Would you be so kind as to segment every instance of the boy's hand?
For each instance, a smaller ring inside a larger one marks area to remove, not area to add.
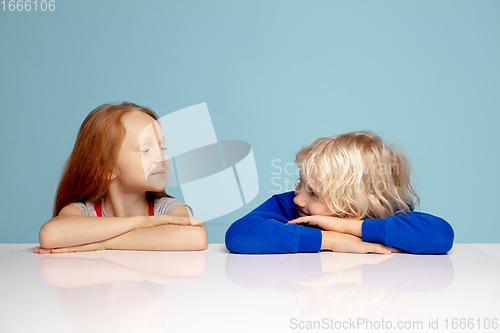
[[[300,217],[294,220],[289,221],[287,224],[302,224],[310,226],[314,226],[326,231],[335,231],[341,233],[353,235],[358,237],[362,237],[362,226],[363,220],[340,218],[328,216],[320,215],[312,215]]]
[[[397,252],[401,252],[402,251],[396,248],[391,248],[386,246],[382,244],[365,242],[361,238],[351,235],[347,234],[343,234],[332,231],[322,231],[322,242],[321,249],[330,250],[334,252],[355,253],[363,254],[370,253],[389,254]]]
[[[169,215],[156,215],[152,216],[144,217],[139,225],[139,228],[147,228],[170,224],[188,226],[192,226],[201,227],[204,223],[193,217],[184,217]]]

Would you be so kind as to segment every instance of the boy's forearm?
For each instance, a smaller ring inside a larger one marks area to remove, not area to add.
[[[348,219],[350,220],[346,221],[344,233],[356,236],[361,238],[362,236],[362,228],[363,220],[352,219]]]
[[[360,238],[356,236],[348,234],[338,233],[334,231],[326,231],[322,230],[322,244],[321,248],[324,249],[330,250],[334,252],[359,253],[371,253],[390,254],[392,250],[382,244],[365,242]]]
[[[335,232],[331,231],[326,231],[322,230],[321,232],[322,236],[321,250],[333,250],[333,248],[335,241]]]
[[[143,250],[180,251],[205,250],[208,246],[207,232],[205,226],[199,227],[193,226],[167,225],[157,226],[157,227],[133,230],[119,236],[109,239],[104,242],[105,249],[120,250]]]
[[[445,220],[429,214],[417,212],[412,212],[408,215],[403,214],[390,216],[384,219],[367,219],[363,224],[363,240],[370,242],[379,242],[391,247],[395,247],[409,253],[422,253],[431,254],[446,253],[451,249],[453,244],[454,234],[452,227]]]

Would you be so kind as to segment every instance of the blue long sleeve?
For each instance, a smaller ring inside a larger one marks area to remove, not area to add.
[[[258,254],[281,253],[314,252],[319,252],[322,240],[321,230],[299,225],[285,224],[289,221],[297,218],[296,206],[293,202],[294,192],[288,192],[283,194],[274,196],[269,199],[250,213],[233,223],[227,231],[225,238],[226,246],[229,251],[237,253]]]
[[[226,246],[229,251],[237,253],[256,254],[314,252],[320,251],[322,240],[321,230],[301,225],[286,225],[288,221],[297,218],[297,206],[293,203],[294,192],[287,192],[272,197],[248,214],[232,224],[226,233]],[[400,214],[382,219],[365,219],[362,226],[362,237],[364,241],[384,244],[391,247],[395,247],[410,253],[418,253],[435,254],[448,252],[453,244],[454,235],[452,227],[444,220],[432,215],[413,211],[407,214]]]
[[[452,227],[443,219],[429,214],[413,211],[407,214],[400,214],[387,217],[383,219],[365,219],[362,225],[362,235],[363,241],[377,243],[381,243],[391,247],[395,247],[409,253],[435,254],[446,253],[453,247],[454,233]]]

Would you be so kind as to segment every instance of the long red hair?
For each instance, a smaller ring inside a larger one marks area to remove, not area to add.
[[[73,202],[83,202],[88,201],[95,202],[107,192],[110,182],[109,177],[112,173],[119,150],[125,136],[125,129],[122,123],[122,119],[125,114],[135,110],[143,112],[155,119],[159,119],[156,113],[148,108],[128,102],[124,102],[120,104],[103,104],[92,111],[83,122],[78,132],[74,147],[64,167],[61,179],[55,196],[53,212],[53,217],[58,215],[61,209]],[[147,192],[148,200],[155,198],[170,197],[165,191],[160,192]]]

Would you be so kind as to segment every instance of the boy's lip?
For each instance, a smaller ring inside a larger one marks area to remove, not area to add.
[[[164,175],[165,173],[165,171],[158,171],[154,173],[151,174],[154,175]]]
[[[306,213],[299,208],[298,209],[298,214],[301,216],[308,216],[310,215]]]

